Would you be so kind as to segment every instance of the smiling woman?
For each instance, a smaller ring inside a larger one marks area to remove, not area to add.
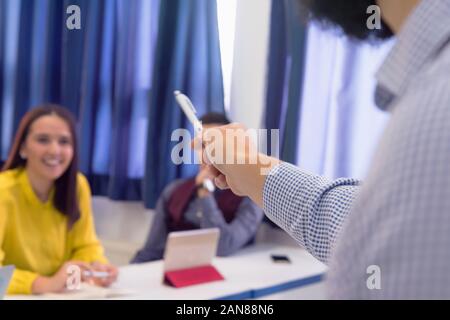
[[[55,185],[54,207],[69,217],[69,224],[72,224],[80,217],[75,199],[75,184],[78,167],[78,159],[73,155],[77,153],[77,144],[73,117],[67,109],[54,105],[46,105],[35,108],[24,116],[17,132],[9,156],[2,170],[8,170],[24,167],[34,191],[42,202],[47,202],[52,186]]]
[[[16,269],[8,289],[8,294],[19,294],[58,292],[64,290],[68,279],[68,269],[74,265],[84,270],[108,272],[108,277],[100,279],[86,276],[79,280],[93,282],[99,285],[106,286],[114,282],[117,276],[117,268],[108,264],[103,254],[103,249],[96,236],[91,209],[91,195],[89,185],[85,177],[78,172],[78,153],[74,119],[68,110],[56,105],[44,105],[31,110],[22,119],[7,161],[0,175],[0,265],[15,265]]]

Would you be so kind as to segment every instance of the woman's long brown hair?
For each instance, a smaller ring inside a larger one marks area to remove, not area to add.
[[[77,197],[77,183],[78,161],[78,153],[77,138],[75,128],[75,120],[71,113],[66,109],[58,105],[46,104],[37,107],[27,112],[21,120],[12,145],[8,158],[3,166],[2,171],[23,167],[24,169],[27,160],[20,157],[20,150],[28,135],[31,125],[38,119],[43,116],[52,115],[56,115],[66,122],[72,135],[73,153],[73,158],[69,166],[62,176],[55,181],[55,192],[53,200],[53,204],[56,209],[68,217],[68,225],[70,229],[80,217],[79,207]]]

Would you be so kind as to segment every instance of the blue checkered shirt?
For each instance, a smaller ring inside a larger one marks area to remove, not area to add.
[[[284,163],[275,168],[266,179],[263,192],[264,208],[267,215],[284,229],[313,255],[330,266],[326,279],[329,298],[344,299],[450,298],[450,0],[422,0],[407,21],[398,36],[397,42],[377,74],[378,85],[375,96],[378,107],[391,113],[391,118],[379,144],[367,177],[363,184],[356,180],[343,178],[333,181],[304,171],[292,165]]]

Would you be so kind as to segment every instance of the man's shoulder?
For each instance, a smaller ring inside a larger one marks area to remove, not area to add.
[[[438,90],[441,88],[446,87],[446,93],[450,92],[449,88],[450,80],[450,38],[448,43],[435,55],[433,59],[428,62],[418,74],[412,82],[410,87],[413,91],[409,90],[411,93],[417,90],[422,91],[429,91],[433,92]]]
[[[404,115],[409,113],[411,117],[422,118],[424,126],[429,125],[434,125],[441,122],[448,122],[450,119],[450,41],[435,57],[435,58],[423,67],[421,71],[412,79],[406,91],[399,97],[398,101],[399,113]]]
[[[445,78],[449,79],[450,69],[449,70],[450,64],[450,38],[445,45],[441,48],[432,61],[426,66],[425,70],[425,74],[436,75],[446,75]]]

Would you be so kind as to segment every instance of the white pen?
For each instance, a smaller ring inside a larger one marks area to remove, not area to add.
[[[85,277],[102,278],[107,278],[111,275],[110,274],[109,272],[97,271],[91,271],[87,270],[83,272],[83,274]]]
[[[199,120],[196,115],[196,110],[191,101],[188,97],[177,90],[178,91],[174,91],[174,94],[177,101],[183,111],[193,126],[196,134],[200,134],[201,135],[203,128],[202,124]],[[207,150],[205,150],[205,155],[207,159],[207,161],[212,162],[211,160],[211,156],[209,155]],[[205,145],[202,141],[202,145],[205,149]]]
[[[196,133],[200,134],[203,128],[201,123],[197,117],[196,114],[197,113],[195,108],[192,103],[188,97],[177,90],[178,91],[174,91],[174,94],[177,101],[183,111],[193,126]]]

